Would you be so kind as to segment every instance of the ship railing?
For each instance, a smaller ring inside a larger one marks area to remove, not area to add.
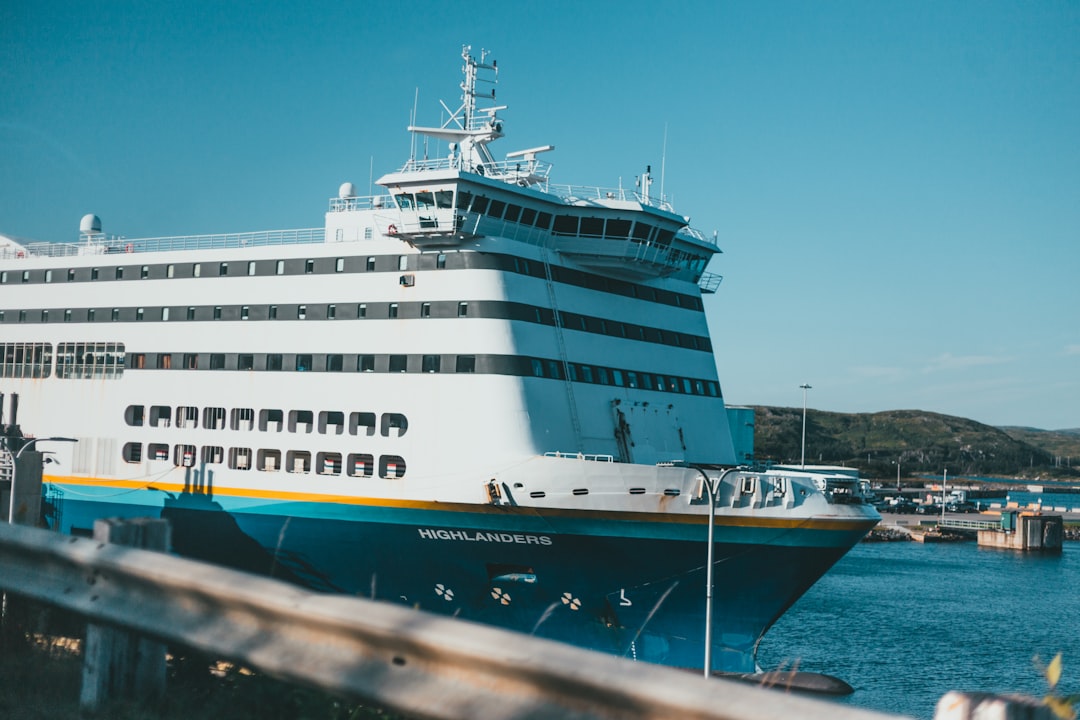
[[[329,199],[329,211],[334,212],[358,211],[367,210],[379,210],[389,208],[396,208],[392,195],[386,194],[381,195],[349,197],[344,198],[336,197]]]
[[[145,238],[108,237],[103,235],[86,236],[81,243],[62,243],[42,242],[32,243],[26,246],[27,255],[37,257],[64,257],[68,256],[212,249],[318,243],[325,242],[325,227],[303,229],[258,231],[252,232]]]
[[[515,185],[524,186],[538,185],[541,189],[546,191],[552,164],[541,160],[521,160],[517,159],[489,162],[473,165],[456,156],[439,158],[415,159],[410,160],[403,165],[399,172],[443,171],[450,170],[464,170]]]
[[[544,457],[551,457],[565,459],[576,459],[594,462],[614,462],[614,456],[607,454],[595,454],[576,452],[549,451],[544,453]]]
[[[582,201],[596,201],[613,200],[635,202],[669,212],[674,213],[675,211],[671,203],[664,199],[651,196],[632,190],[620,187],[616,188],[607,188],[598,186],[580,185],[559,185],[549,185],[547,191],[561,198],[568,204],[572,204]]]

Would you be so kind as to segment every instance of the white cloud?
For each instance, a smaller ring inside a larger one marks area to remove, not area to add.
[[[961,370],[977,367],[1002,364],[1010,362],[1012,358],[984,355],[956,356],[950,353],[945,353],[931,360],[923,370],[924,373],[929,373],[942,371]]]
[[[1064,349],[1064,354],[1068,356],[1076,355],[1080,355],[1080,344],[1069,344]]]

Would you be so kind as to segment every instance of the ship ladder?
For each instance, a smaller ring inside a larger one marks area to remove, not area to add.
[[[574,438],[580,452],[584,450],[582,434],[573,387],[573,382],[570,377],[567,353],[564,338],[562,321],[556,297],[551,266],[546,247],[542,246],[540,248],[542,262],[544,267],[546,284],[553,318],[555,333],[564,378]]]

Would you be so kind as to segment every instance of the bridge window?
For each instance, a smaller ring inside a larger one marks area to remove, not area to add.
[[[602,218],[588,217],[580,219],[580,235],[584,237],[603,237],[604,220]]]
[[[501,218],[505,210],[506,203],[498,200],[491,200],[487,213],[491,218]]]
[[[611,218],[607,220],[605,231],[605,236],[612,239],[627,239],[630,233],[632,221],[628,220]]]
[[[509,222],[517,223],[520,217],[522,208],[519,206],[512,204],[508,204],[504,215],[504,219]]]
[[[633,240],[644,243],[648,241],[652,233],[655,228],[652,226],[638,221],[633,228]]]
[[[552,232],[557,235],[578,235],[579,218],[576,216],[561,215],[554,218],[554,226]]]
[[[487,210],[489,202],[488,198],[484,196],[477,196],[473,202],[472,211],[473,213],[484,214]]]

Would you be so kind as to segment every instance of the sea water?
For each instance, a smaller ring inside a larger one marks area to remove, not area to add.
[[[938,699],[950,690],[1028,694],[1042,697],[1049,689],[1040,669],[1062,652],[1064,669],[1058,690],[1062,694],[1080,693],[1080,543],[1067,542],[1060,556],[978,548],[975,542],[935,544],[896,543],[862,543],[853,549],[777,622],[761,643],[757,660],[763,669],[795,669],[837,676],[855,687],[855,693],[838,701],[846,704],[927,719],[932,718]]]

